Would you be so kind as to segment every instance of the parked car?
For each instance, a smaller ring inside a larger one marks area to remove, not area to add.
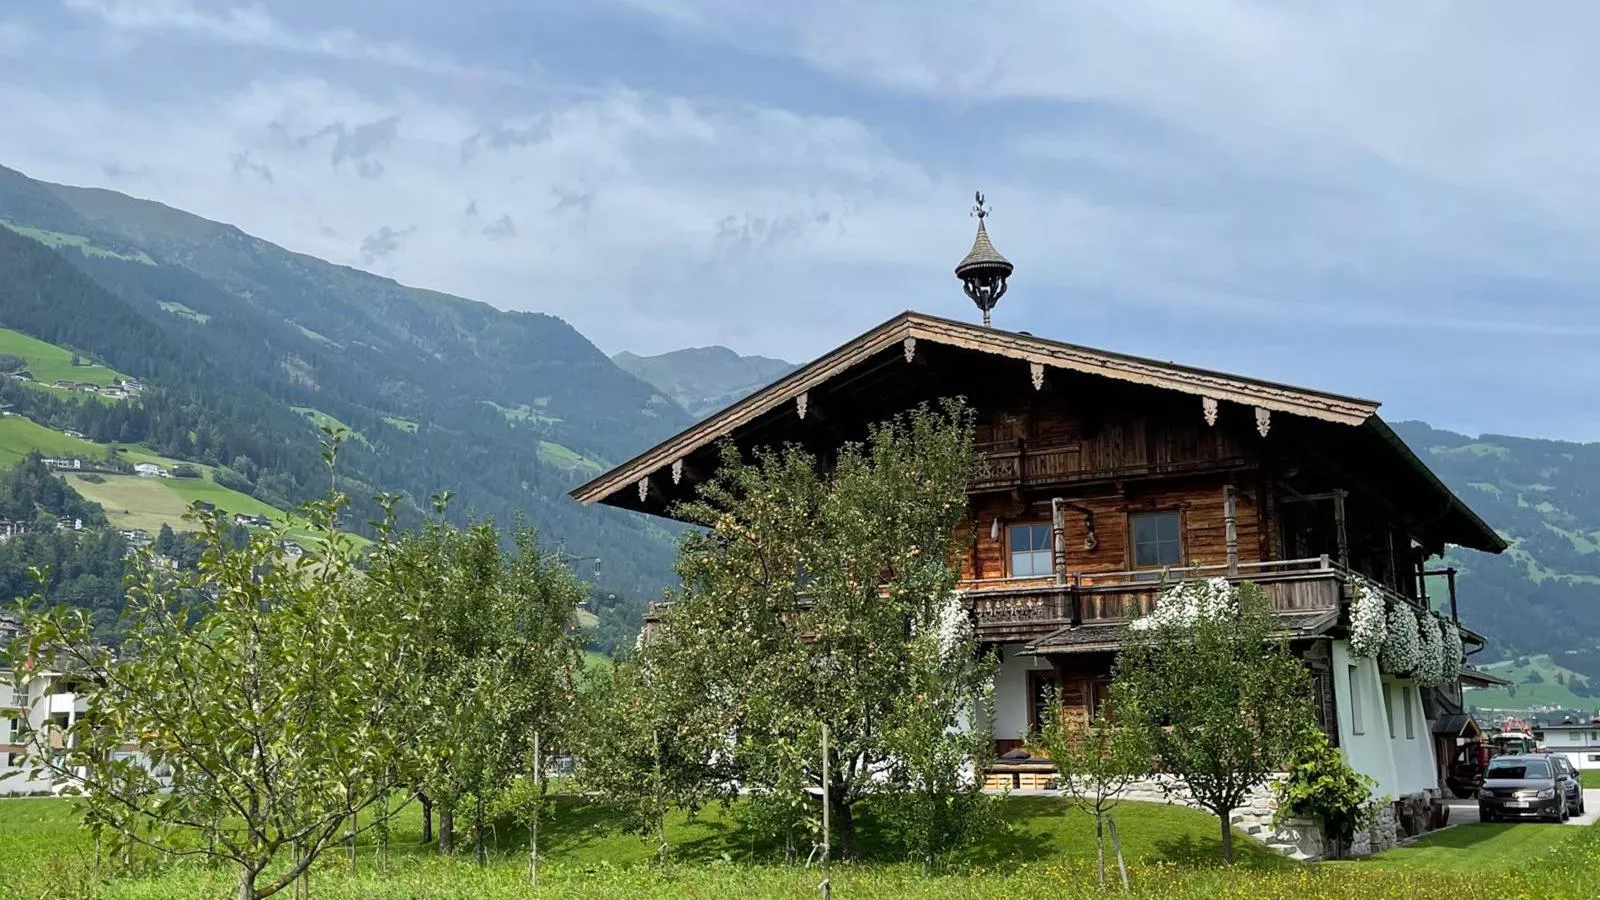
[[[1580,773],[1567,756],[1552,754],[1552,758],[1568,779],[1566,792],[1568,804],[1568,814],[1574,816],[1584,815],[1585,809]]]
[[[1565,822],[1569,816],[1568,785],[1572,780],[1550,755],[1509,755],[1494,758],[1489,763],[1479,795],[1480,819],[1488,823],[1508,818],[1534,817],[1555,822]]]

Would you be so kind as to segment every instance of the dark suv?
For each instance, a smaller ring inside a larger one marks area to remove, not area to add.
[[[1492,822],[1507,818],[1535,817],[1556,822],[1566,822],[1569,812],[1569,784],[1574,780],[1548,755],[1517,755],[1496,757],[1489,762],[1479,796],[1480,817],[1482,821]]]
[[[1573,816],[1582,816],[1585,812],[1585,808],[1581,778],[1577,769],[1566,756],[1552,753],[1550,757],[1567,778],[1567,787],[1568,815]]]

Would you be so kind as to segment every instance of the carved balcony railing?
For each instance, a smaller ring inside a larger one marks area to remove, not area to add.
[[[973,580],[961,584],[973,613],[979,638],[992,642],[1019,641],[1039,637],[1068,624],[1094,625],[1128,621],[1151,613],[1160,593],[1178,581],[1224,577],[1234,582],[1252,581],[1262,587],[1274,612],[1286,614],[1341,610],[1350,573],[1328,557],[1238,564],[1236,572],[1230,575],[1226,566],[1199,566],[1164,570],[1094,574],[1071,573],[1062,585],[1049,578]]]
[[[1076,442],[1035,446],[1018,439],[1004,441],[981,443],[975,446],[975,470],[970,485],[978,490],[1033,482],[1068,478],[1083,471],[1082,445]]]

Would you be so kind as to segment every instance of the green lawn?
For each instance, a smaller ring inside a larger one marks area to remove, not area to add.
[[[1600,770],[1594,770],[1586,769],[1580,771],[1580,780],[1584,789],[1600,789]]]
[[[312,895],[333,900],[416,900],[486,898],[815,898],[820,872],[782,863],[773,847],[753,840],[739,827],[740,808],[669,817],[667,833],[672,862],[664,867],[653,864],[654,844],[615,829],[619,819],[602,805],[562,796],[541,830],[541,885],[536,893],[525,884],[526,832],[506,822],[495,828],[487,867],[473,865],[466,837],[462,856],[451,860],[418,845],[419,819],[413,806],[396,821],[386,853],[370,834],[358,841],[353,867],[344,847],[324,855],[312,877]],[[1230,870],[1219,867],[1215,819],[1175,806],[1129,803],[1115,814],[1136,897],[1331,898],[1362,900],[1391,897],[1467,900],[1596,896],[1600,891],[1600,830],[1533,825],[1458,827],[1368,861],[1304,865],[1275,856],[1240,834],[1240,863]],[[1094,884],[1092,820],[1052,799],[1013,798],[1001,801],[1003,826],[949,862],[944,873],[927,879],[896,850],[892,835],[866,812],[862,817],[863,863],[837,864],[831,872],[835,898],[1086,898],[1103,896]],[[189,862],[138,877],[115,875],[105,863],[97,879],[93,842],[74,820],[71,800],[0,800],[0,897],[93,897],[105,900],[167,900],[230,896],[231,872]]]
[[[1407,869],[1415,868],[1466,873],[1514,869],[1550,851],[1572,838],[1574,829],[1558,827],[1539,827],[1539,823],[1497,824],[1473,823],[1443,830],[1368,860],[1339,863],[1345,865]]]
[[[417,422],[403,418],[387,416],[383,418],[386,423],[404,432],[411,433],[416,433],[419,427]]]
[[[27,362],[28,370],[36,381],[47,386],[60,379],[106,386],[125,376],[107,367],[93,364],[73,366],[71,351],[37,339],[12,329],[0,328],[0,352],[18,357]]]

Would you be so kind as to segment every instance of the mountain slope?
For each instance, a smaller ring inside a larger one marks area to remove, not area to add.
[[[500,311],[483,303],[423,290],[288,251],[222,224],[116,193],[45,184],[0,167],[0,317],[0,325],[85,352],[156,387],[141,402],[91,411],[57,398],[24,397],[29,415],[54,428],[73,427],[101,441],[147,442],[160,453],[209,465],[265,501],[287,506],[327,489],[328,477],[317,458],[317,421],[340,421],[360,434],[341,453],[338,485],[358,501],[379,490],[404,493],[413,516],[437,492],[450,491],[453,516],[488,515],[507,525],[521,516],[575,553],[603,557],[606,590],[652,597],[671,577],[672,533],[659,523],[609,510],[583,510],[564,493],[591,467],[630,455],[693,421],[672,399],[620,369],[565,321],[541,314]],[[351,515],[359,523],[376,514],[369,501]],[[0,384],[8,402],[20,388]]]
[[[674,400],[698,420],[710,415],[798,368],[794,363],[758,356],[742,356],[725,347],[713,346],[678,350],[654,356],[644,357],[625,351],[611,358],[618,366],[649,383]]]
[[[1600,674],[1600,445],[1493,435],[1472,437],[1435,429],[1418,422],[1397,423],[1394,430],[1471,506],[1510,541],[1512,547],[1500,556],[1453,549],[1447,558],[1461,570],[1458,591],[1464,619],[1492,638],[1488,659],[1556,653],[1570,669]]]

